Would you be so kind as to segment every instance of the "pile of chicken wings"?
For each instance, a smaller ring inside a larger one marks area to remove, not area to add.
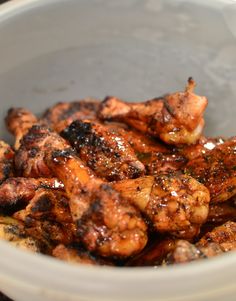
[[[14,147],[0,140],[0,238],[20,248],[49,255],[69,262],[97,265],[126,266],[158,266],[192,261],[201,258],[207,258],[236,249],[236,138],[225,139],[221,137],[209,138],[203,136],[204,120],[203,116],[207,105],[207,99],[194,93],[195,82],[190,77],[186,90],[143,102],[131,103],[125,102],[115,97],[106,97],[102,102],[92,99],[57,104],[50,108],[39,117],[24,108],[13,108],[8,111],[5,121],[8,129],[15,137]]]

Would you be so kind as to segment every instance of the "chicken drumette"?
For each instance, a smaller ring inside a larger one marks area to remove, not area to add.
[[[102,102],[99,114],[100,118],[104,120],[110,120],[121,121],[132,126],[142,132],[159,138],[169,144],[194,144],[199,138],[203,129],[204,124],[203,115],[205,109],[207,105],[207,99],[201,96],[197,96],[193,91],[195,85],[194,81],[190,78],[185,92],[179,92],[171,94],[142,103],[126,103],[114,97],[108,97]]]
[[[175,235],[187,238],[188,237],[192,237],[199,233],[200,226],[207,220],[210,199],[208,190],[201,184],[194,179],[188,176],[180,174],[169,173],[167,174],[161,174],[155,177],[151,176],[142,177],[137,179],[120,181],[113,184],[114,188],[121,193],[122,196],[128,199],[143,212],[152,223],[155,229],[160,232],[170,232]]]

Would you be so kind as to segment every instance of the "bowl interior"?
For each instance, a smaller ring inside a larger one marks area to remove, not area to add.
[[[236,41],[232,27],[232,9],[227,6],[227,1],[202,1],[140,0],[118,1],[90,0],[42,1],[28,1],[30,4],[7,15],[0,16],[1,53],[0,58],[0,97],[1,107],[0,118],[1,138],[9,139],[3,124],[3,119],[7,109],[12,106],[25,106],[38,114],[57,101],[69,101],[90,96],[103,99],[107,94],[114,95],[130,101],[139,101],[149,99],[170,92],[183,89],[189,76],[193,76],[197,83],[197,93],[207,96],[209,100],[206,133],[212,135],[234,135],[235,121],[234,116],[236,110],[233,105],[236,97],[235,81],[236,77]]]

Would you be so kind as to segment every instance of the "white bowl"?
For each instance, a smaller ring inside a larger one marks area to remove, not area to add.
[[[69,0],[14,0],[0,7],[0,100],[1,108],[0,117],[1,138],[10,139],[3,126],[3,117],[10,106],[25,106],[38,113],[53,103],[59,101],[72,100],[88,96],[103,97],[107,94],[112,94],[132,101],[146,99],[171,91],[182,89],[188,77],[193,76],[198,84],[197,93],[206,95],[209,99],[207,115],[208,133],[214,135],[235,135],[236,63],[236,1],[202,0]],[[205,260],[188,264],[157,269],[147,268],[121,268],[72,266],[45,256],[30,254],[16,249],[4,242],[0,242],[0,289],[17,301],[70,301],[147,300],[178,301],[235,300],[236,253],[228,254],[209,260]]]

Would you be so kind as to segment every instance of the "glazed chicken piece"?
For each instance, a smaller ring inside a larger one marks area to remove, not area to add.
[[[33,252],[43,252],[43,247],[41,242],[27,235],[24,228],[23,224],[12,218],[4,216],[0,216],[0,239],[5,240],[9,242],[13,245],[21,249],[26,250]]]
[[[51,189],[39,188],[35,193],[34,197],[30,201],[26,208],[16,212],[13,216],[18,220],[25,221],[28,217],[33,218],[37,220],[47,220],[56,221],[60,223],[72,223],[72,219],[69,207],[69,201],[64,191],[54,191]]]
[[[78,264],[97,265],[110,265],[108,266],[114,265],[110,261],[99,258],[96,257],[90,254],[90,253],[80,246],[67,246],[60,244],[53,250],[52,255],[57,258],[64,261],[74,264]]]
[[[233,222],[229,221],[224,224],[215,228],[210,232],[206,233],[199,241],[196,245],[199,247],[199,246],[203,247],[207,247],[209,243],[215,243],[219,245],[224,252],[233,251],[231,250],[236,250],[236,222]]]
[[[16,138],[15,142],[15,146],[14,146],[16,150],[18,149],[20,145],[20,141],[22,138],[28,131],[33,125],[37,123],[37,119],[35,115],[26,109],[22,108],[12,108],[10,109],[9,109],[8,113],[5,119],[5,122],[8,129],[15,137]]]
[[[10,146],[4,142],[0,140],[0,184],[6,179],[11,176],[13,176],[13,163],[14,153]]]
[[[138,159],[144,164],[147,175],[155,175],[165,171],[174,170],[178,170],[182,169],[187,162],[187,159],[180,153],[168,145],[164,145],[161,141],[148,136],[133,129],[123,128],[118,125],[106,124],[105,126],[113,133],[122,137],[127,141],[134,150]]]
[[[82,160],[95,172],[98,177],[106,179],[110,181],[115,180],[120,180],[130,178],[135,178],[144,175],[145,169],[144,165],[138,160],[133,150],[127,141],[120,136],[117,135],[105,126],[97,123],[77,120],[75,121],[61,133],[64,138],[67,139],[76,150]]]
[[[19,176],[36,178],[41,177],[46,177],[48,178],[53,177],[52,172],[48,167],[45,161],[45,157],[48,151],[52,149],[60,149],[62,146],[62,149],[69,148],[69,143],[62,139],[58,141],[58,134],[50,130],[46,127],[39,125],[34,125],[22,139],[20,146],[16,153],[15,158],[15,165],[16,171]]]
[[[37,189],[44,188],[59,190],[62,190],[65,186],[55,178],[48,179],[44,178],[35,179],[33,178],[10,178],[3,182],[0,186],[0,210],[7,209],[5,210],[10,210],[26,206],[31,199],[35,196]]]
[[[69,204],[73,219],[77,226],[77,236],[90,251],[94,251],[105,257],[127,257],[140,251],[145,245],[147,241],[146,225],[142,219],[138,211],[125,200],[121,198],[117,192],[113,190],[111,186],[105,183],[94,175],[75,154],[62,137],[43,126],[34,126],[22,140],[20,150],[26,150],[24,157],[28,157],[31,148],[26,143],[38,149],[38,156],[34,157],[34,161],[29,162],[29,159],[22,167],[22,173],[25,174],[24,166],[28,170],[32,170],[30,165],[39,166],[38,159],[41,165],[46,166],[51,173],[64,183],[67,194],[69,198]],[[39,177],[40,171],[37,175]],[[31,174],[27,172],[27,175]]]
[[[94,99],[86,99],[84,100],[77,101],[66,103],[59,103],[55,105],[46,111],[43,116],[42,121],[43,122],[54,130],[59,133],[71,124],[75,120],[85,120],[83,119],[92,120],[97,120],[97,112],[99,104],[99,101]]]
[[[207,222],[211,223],[215,223],[220,224],[224,223],[230,220],[231,221],[236,221],[236,206],[234,202],[234,200],[231,200],[221,203],[210,204],[208,218],[207,217]]]
[[[157,176],[148,176],[132,180],[126,180],[117,182],[113,184],[114,189],[120,192],[121,196],[128,199],[132,203],[139,208],[152,223],[156,231],[161,232],[169,232],[176,236],[190,238],[197,235],[200,227],[206,220],[208,215],[209,203],[210,199],[208,190],[201,184],[194,179],[188,176],[180,174],[168,173],[170,174],[161,174]]]
[[[191,261],[202,258],[207,258],[215,256],[221,254],[225,252],[236,250],[236,223],[229,221],[222,225],[215,228],[210,232],[204,235],[196,245],[194,245],[186,241],[182,240],[178,241],[174,249],[169,253],[167,257],[163,262],[163,264],[182,263]]]
[[[222,144],[216,146],[213,150],[206,153],[189,162],[186,166],[185,173],[190,175],[202,183],[209,189],[212,203],[225,201],[229,199],[236,194],[236,139],[235,137]]]
[[[176,145],[181,144],[194,144],[199,138],[203,129],[204,125],[203,113],[207,105],[207,101],[206,97],[195,95],[193,91],[195,85],[194,81],[190,78],[187,85],[185,92],[179,92],[171,94],[142,103],[126,103],[114,97],[108,97],[102,102],[98,115],[103,120],[111,120],[123,122],[137,129],[142,132],[159,138],[167,143]]]

